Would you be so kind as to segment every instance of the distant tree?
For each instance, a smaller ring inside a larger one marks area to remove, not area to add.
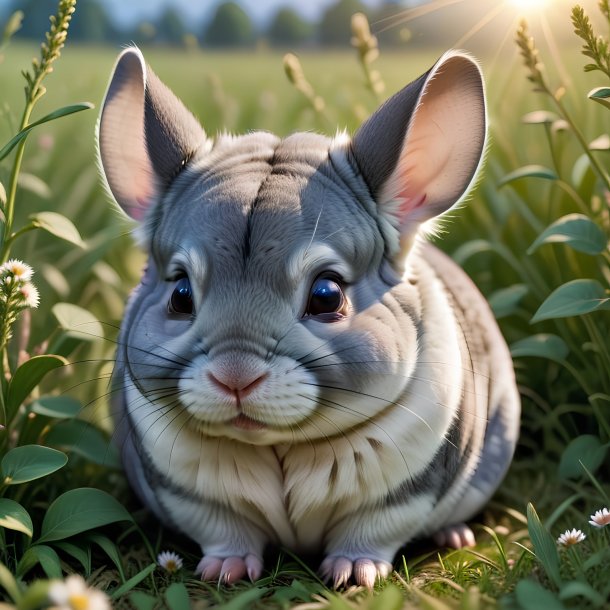
[[[279,9],[272,21],[267,31],[267,35],[271,44],[278,46],[288,46],[299,45],[311,40],[314,32],[314,28],[312,24],[301,17],[297,12],[289,8],[285,7]]]
[[[215,13],[207,27],[204,35],[203,42],[206,45],[221,47],[224,46],[247,46],[252,44],[255,39],[255,32],[250,18],[246,12],[235,2],[226,2],[219,5]]]
[[[319,25],[319,39],[322,44],[327,45],[349,45],[351,37],[351,17],[354,13],[359,12],[367,13],[364,6],[360,0],[340,0],[328,8],[323,15]]]
[[[187,33],[184,22],[177,11],[171,8],[167,8],[157,22],[157,40],[171,45],[180,46],[184,45],[185,37]]]

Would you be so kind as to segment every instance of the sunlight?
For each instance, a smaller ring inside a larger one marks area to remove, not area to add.
[[[551,4],[551,0],[506,0],[508,4],[517,9],[524,12],[539,12],[543,10]]]

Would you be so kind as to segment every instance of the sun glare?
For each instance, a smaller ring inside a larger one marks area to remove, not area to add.
[[[552,0],[507,0],[508,4],[521,11],[525,11],[529,12],[540,11],[549,6]]]

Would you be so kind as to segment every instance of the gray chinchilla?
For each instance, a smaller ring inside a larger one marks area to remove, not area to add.
[[[516,444],[520,407],[510,355],[485,299],[461,269],[422,238],[436,217],[458,203],[473,182],[486,144],[486,107],[481,75],[476,62],[462,52],[448,52],[426,73],[386,101],[351,137],[298,133],[283,139],[266,132],[211,137],[148,67],[138,48],[128,48],[118,57],[101,112],[98,135],[101,164],[108,187],[121,208],[139,223],[138,234],[149,255],[147,269],[128,303],[120,337],[114,376],[120,395],[113,408],[126,474],[141,499],[162,521],[186,533],[201,546],[203,557],[197,568],[203,579],[231,583],[248,575],[253,581],[261,576],[263,548],[270,542],[301,552],[324,552],[321,573],[337,586],[352,580],[371,588],[376,577],[387,575],[397,549],[416,536],[435,535],[439,543],[459,547],[475,542],[465,522],[483,507],[504,477]]]

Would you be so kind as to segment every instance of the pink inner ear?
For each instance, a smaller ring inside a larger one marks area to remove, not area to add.
[[[400,215],[407,214],[413,211],[422,206],[425,202],[427,198],[426,192],[419,196],[412,194],[408,193],[408,189],[406,189],[399,194],[399,198],[402,202],[399,207]]]

